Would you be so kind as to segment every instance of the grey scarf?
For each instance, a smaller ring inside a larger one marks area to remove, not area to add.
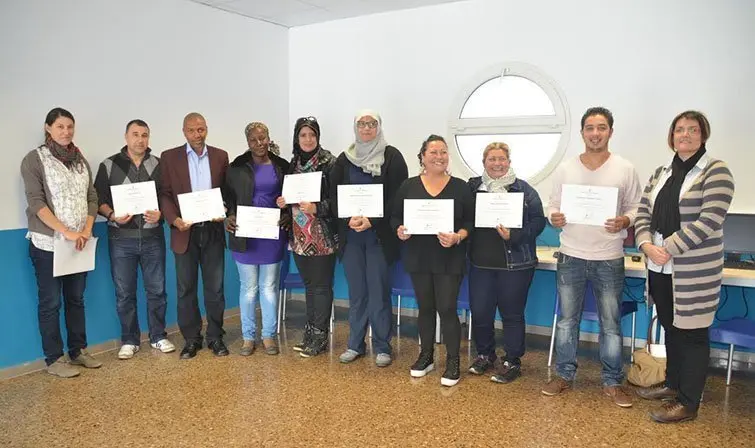
[[[385,160],[385,150],[387,143],[383,135],[381,118],[377,113],[370,111],[362,111],[355,116],[353,127],[355,135],[355,143],[351,144],[344,153],[346,157],[351,163],[360,168],[366,173],[374,177],[380,175],[382,166]],[[357,123],[359,119],[366,116],[374,118],[378,123],[376,137],[370,141],[366,142],[362,141],[359,135]]]
[[[482,179],[483,184],[485,185],[488,191],[493,193],[497,193],[508,192],[507,187],[514,183],[516,179],[516,174],[511,166],[506,173],[506,174],[496,179],[491,178],[486,171],[483,172]]]

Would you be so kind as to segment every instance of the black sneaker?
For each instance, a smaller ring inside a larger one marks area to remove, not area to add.
[[[412,366],[410,371],[410,375],[415,378],[423,377],[434,369],[433,354],[432,350],[429,352],[421,352],[418,359]]]
[[[513,381],[521,375],[521,365],[507,361],[504,361],[497,370],[496,373],[491,376],[491,381],[504,384],[509,383]]]
[[[441,379],[441,385],[450,387],[455,385],[459,382],[460,378],[460,360],[458,356],[453,358],[447,358],[446,369]]]
[[[303,348],[300,353],[300,356],[307,358],[316,356],[328,350],[328,332],[314,328],[312,330],[312,335],[308,345]]]
[[[309,345],[312,338],[312,328],[311,324],[307,323],[305,325],[303,337],[302,341],[300,343],[293,346],[293,350],[298,352],[302,352],[307,345]]]
[[[478,355],[468,370],[471,373],[477,375],[482,375],[487,371],[494,366],[493,360],[492,362],[489,357],[485,355]]]

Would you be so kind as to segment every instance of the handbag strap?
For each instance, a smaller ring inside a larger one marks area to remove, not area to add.
[[[647,338],[646,340],[648,346],[653,343],[656,343],[654,342],[653,341],[653,328],[654,322],[658,319],[658,315],[654,315],[656,316],[653,316],[650,322],[649,322]]]

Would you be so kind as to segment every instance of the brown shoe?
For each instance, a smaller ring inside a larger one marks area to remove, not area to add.
[[[279,350],[275,340],[271,338],[263,338],[263,343],[265,350],[266,354],[271,355],[275,355],[279,354]]]
[[[244,340],[243,343],[242,347],[240,350],[239,354],[242,356],[249,356],[253,354],[255,350],[256,346],[254,341],[246,340]]]
[[[692,410],[675,400],[665,402],[658,408],[650,412],[651,419],[660,423],[678,423],[695,419],[697,416],[697,412]]]
[[[648,387],[637,389],[636,391],[637,395],[642,398],[648,400],[671,400],[676,399],[677,395],[677,391],[666,386],[665,382],[661,382],[659,383]]]
[[[626,392],[622,386],[619,385],[615,386],[607,386],[603,387],[603,391],[607,396],[611,397],[614,403],[620,407],[625,408],[632,407],[632,399],[630,395]]]
[[[550,381],[544,385],[541,391],[543,395],[550,396],[554,396],[559,394],[572,388],[572,384],[564,379],[557,376],[556,378]]]

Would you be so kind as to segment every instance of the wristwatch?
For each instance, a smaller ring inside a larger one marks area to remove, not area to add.
[[[112,221],[112,217],[114,213],[114,210],[112,210],[108,213],[107,217],[107,221]]]

